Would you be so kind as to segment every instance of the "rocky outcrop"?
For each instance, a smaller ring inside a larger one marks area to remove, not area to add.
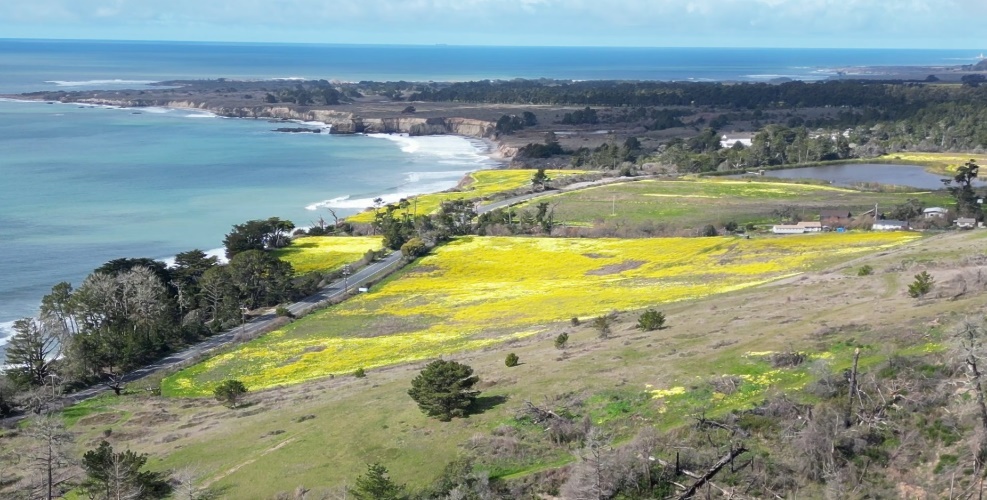
[[[330,134],[376,133],[404,133],[415,136],[451,134],[479,138],[496,138],[495,123],[481,120],[461,118],[428,118],[408,116],[400,116],[381,118],[368,118],[360,117],[348,112],[321,109],[301,110],[281,105],[226,107],[213,107],[201,102],[177,100],[169,101],[137,100],[112,100],[92,98],[72,101],[92,104],[131,107],[159,106],[164,107],[207,111],[226,117],[293,120],[322,122],[331,126]],[[514,156],[512,152],[504,156]]]

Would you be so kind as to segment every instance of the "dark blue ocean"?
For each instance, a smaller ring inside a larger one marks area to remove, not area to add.
[[[0,314],[0,337],[6,335],[11,321],[35,313],[40,298],[58,281],[80,282],[94,267],[117,257],[165,258],[190,248],[216,249],[231,225],[253,218],[279,216],[307,226],[323,214],[325,204],[353,213],[378,195],[394,200],[406,195],[451,187],[467,171],[496,166],[482,154],[482,144],[455,137],[415,138],[278,134],[264,121],[226,119],[187,110],[146,109],[136,110],[0,101]],[[951,65],[975,62],[980,50],[719,49],[458,47],[0,40],[0,95],[43,90],[136,88],[160,80],[217,78],[244,79],[297,78],[339,80],[453,80],[531,78],[582,79],[723,80],[758,81],[784,76],[815,81],[833,75],[838,67],[886,65]]]

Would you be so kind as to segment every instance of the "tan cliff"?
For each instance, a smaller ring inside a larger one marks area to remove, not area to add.
[[[218,107],[195,101],[177,101],[113,100],[92,98],[73,101],[83,103],[137,108],[152,106],[208,111],[226,117],[312,121],[322,122],[331,126],[330,133],[337,134],[372,133],[406,133],[413,136],[448,134],[479,138],[492,139],[497,137],[495,123],[483,120],[449,117],[428,118],[409,116],[374,118],[361,117],[348,112],[322,109],[301,110],[286,106],[273,105],[263,106]],[[515,148],[501,148],[501,155],[513,156],[507,152]]]

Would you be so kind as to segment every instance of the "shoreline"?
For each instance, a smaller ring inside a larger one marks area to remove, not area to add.
[[[483,162],[468,167],[470,172],[478,170],[503,168],[507,165],[503,157],[498,154],[498,144],[490,139],[454,134],[434,134],[422,138],[447,136],[466,141],[469,145],[470,152]],[[146,111],[149,107],[130,107],[80,102],[71,102],[49,101],[34,99],[18,99],[2,96],[0,103],[6,103],[45,106],[47,101],[52,104],[73,105],[77,107],[115,109],[127,112],[136,111],[144,111],[150,114],[157,114],[152,111]],[[27,316],[17,315],[7,320],[0,321],[0,359],[2,359],[4,348],[13,332],[11,327],[15,321]],[[455,181],[450,180],[442,189],[432,189],[426,184],[419,190],[415,190],[414,195],[430,194],[453,189],[462,181],[463,176],[458,176]],[[193,111],[205,117],[208,110],[178,107],[174,108],[164,108],[170,112]],[[441,151],[430,151],[426,148],[419,150],[423,153],[434,157],[434,164],[443,160]],[[396,171],[393,185],[408,182],[407,173]],[[175,255],[163,256],[159,254],[146,256],[170,264],[174,260]],[[218,247],[205,250],[207,254],[222,255],[224,248]],[[40,302],[40,295],[34,302],[34,314],[37,314],[37,306]],[[305,221],[298,225],[299,229],[310,227]],[[218,242],[222,242],[222,234],[216,234],[214,239]],[[361,207],[348,216],[362,212],[366,207]],[[401,155],[407,157],[413,154],[402,150]],[[420,136],[403,135],[414,140]],[[45,283],[44,287],[49,287],[55,283]],[[383,193],[378,192],[368,196],[376,196]],[[299,205],[305,210],[305,201]],[[369,135],[362,133],[345,135]],[[332,124],[322,124],[327,127]],[[213,113],[217,117],[223,116]],[[98,266],[100,262],[93,265]]]

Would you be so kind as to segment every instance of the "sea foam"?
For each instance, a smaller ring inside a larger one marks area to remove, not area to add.
[[[54,80],[46,81],[44,82],[65,87],[87,86],[98,85],[111,85],[115,86],[122,85],[148,85],[157,82],[150,80],[135,80],[113,79],[106,79],[102,80],[69,81]]]

